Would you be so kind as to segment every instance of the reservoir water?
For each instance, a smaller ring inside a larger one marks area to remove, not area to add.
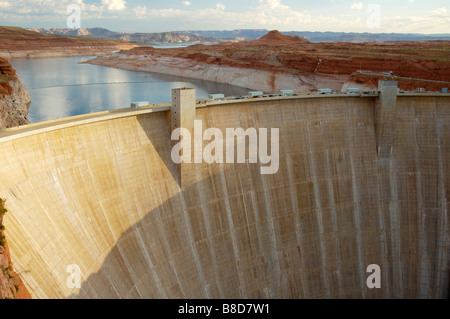
[[[29,113],[30,122],[34,123],[88,113],[125,108],[129,107],[131,102],[138,101],[148,101],[152,104],[171,102],[171,88],[186,87],[196,88],[197,99],[206,98],[212,93],[223,93],[228,96],[246,94],[248,89],[218,83],[191,79],[154,73],[131,71],[101,66],[79,63],[93,57],[64,57],[61,58],[19,59],[10,61],[20,78],[27,88],[31,97],[31,103]]]

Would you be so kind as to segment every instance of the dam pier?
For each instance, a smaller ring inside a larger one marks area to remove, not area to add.
[[[173,90],[172,103],[161,105],[85,115],[0,131],[0,151],[3,155],[0,171],[0,198],[6,199],[5,231],[13,263],[33,298],[412,298],[447,298],[449,293],[450,93],[398,93],[395,81],[381,81],[378,93],[365,95],[346,94],[304,95],[201,102],[195,100],[195,91],[187,89]],[[201,120],[204,130],[213,128],[225,132],[229,128],[255,129],[259,138],[259,128],[279,128],[278,170],[273,174],[261,174],[264,163],[251,161],[251,142],[245,144],[245,162],[238,163],[195,161],[177,164],[172,160],[172,151],[177,142],[171,138],[175,128],[186,128],[194,135],[194,122]],[[367,287],[368,268],[378,264],[380,271],[380,288]],[[69,265],[79,266],[81,281],[79,287],[67,285]]]

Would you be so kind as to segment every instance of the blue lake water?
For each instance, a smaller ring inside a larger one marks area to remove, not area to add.
[[[248,89],[207,81],[196,80],[173,76],[151,73],[124,70],[102,66],[86,64],[79,64],[79,62],[88,60],[93,57],[66,57],[58,58],[20,59],[10,61],[20,78],[27,88],[31,97],[29,116],[31,123],[56,119],[70,116],[129,107],[132,101],[148,101],[152,104],[171,102],[171,88],[188,87],[195,88],[198,99],[207,98],[210,93],[223,93],[227,96],[247,94]]]

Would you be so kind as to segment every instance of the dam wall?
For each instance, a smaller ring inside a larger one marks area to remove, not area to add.
[[[279,172],[270,176],[260,174],[261,164],[184,164],[182,189],[179,183],[178,168],[171,158],[171,108],[147,109],[26,128],[0,133],[0,197],[7,199],[6,232],[14,266],[34,298],[448,298],[449,279],[450,117],[450,95],[411,96],[398,96],[394,124],[390,126],[392,149],[386,156],[380,157],[377,140],[379,127],[377,97],[305,97],[247,101],[243,103],[225,102],[197,108],[195,118],[203,121],[204,128],[280,128]],[[381,270],[381,289],[367,288],[367,266],[378,264]],[[68,286],[69,265],[77,265],[81,272],[80,288]]]

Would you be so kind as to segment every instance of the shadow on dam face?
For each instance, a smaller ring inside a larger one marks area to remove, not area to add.
[[[39,132],[21,137],[0,140],[0,151],[8,155],[0,169],[0,197],[6,198],[9,212],[5,221],[13,262],[32,295],[39,298],[416,298],[448,298],[449,276],[449,226],[448,219],[450,179],[450,96],[421,97],[398,97],[394,126],[388,126],[392,134],[392,149],[388,158],[380,158],[377,148],[376,98],[351,97],[314,99],[304,98],[219,105],[197,109],[196,118],[202,120],[205,128],[280,128],[280,168],[276,175],[260,175],[260,164],[191,164],[184,173],[185,183],[181,189],[177,180],[177,168],[171,159],[171,142],[167,111],[128,116]],[[373,263],[381,267],[381,289],[367,288],[367,267]],[[67,286],[67,265],[77,264],[81,271],[82,283],[79,289]]]

